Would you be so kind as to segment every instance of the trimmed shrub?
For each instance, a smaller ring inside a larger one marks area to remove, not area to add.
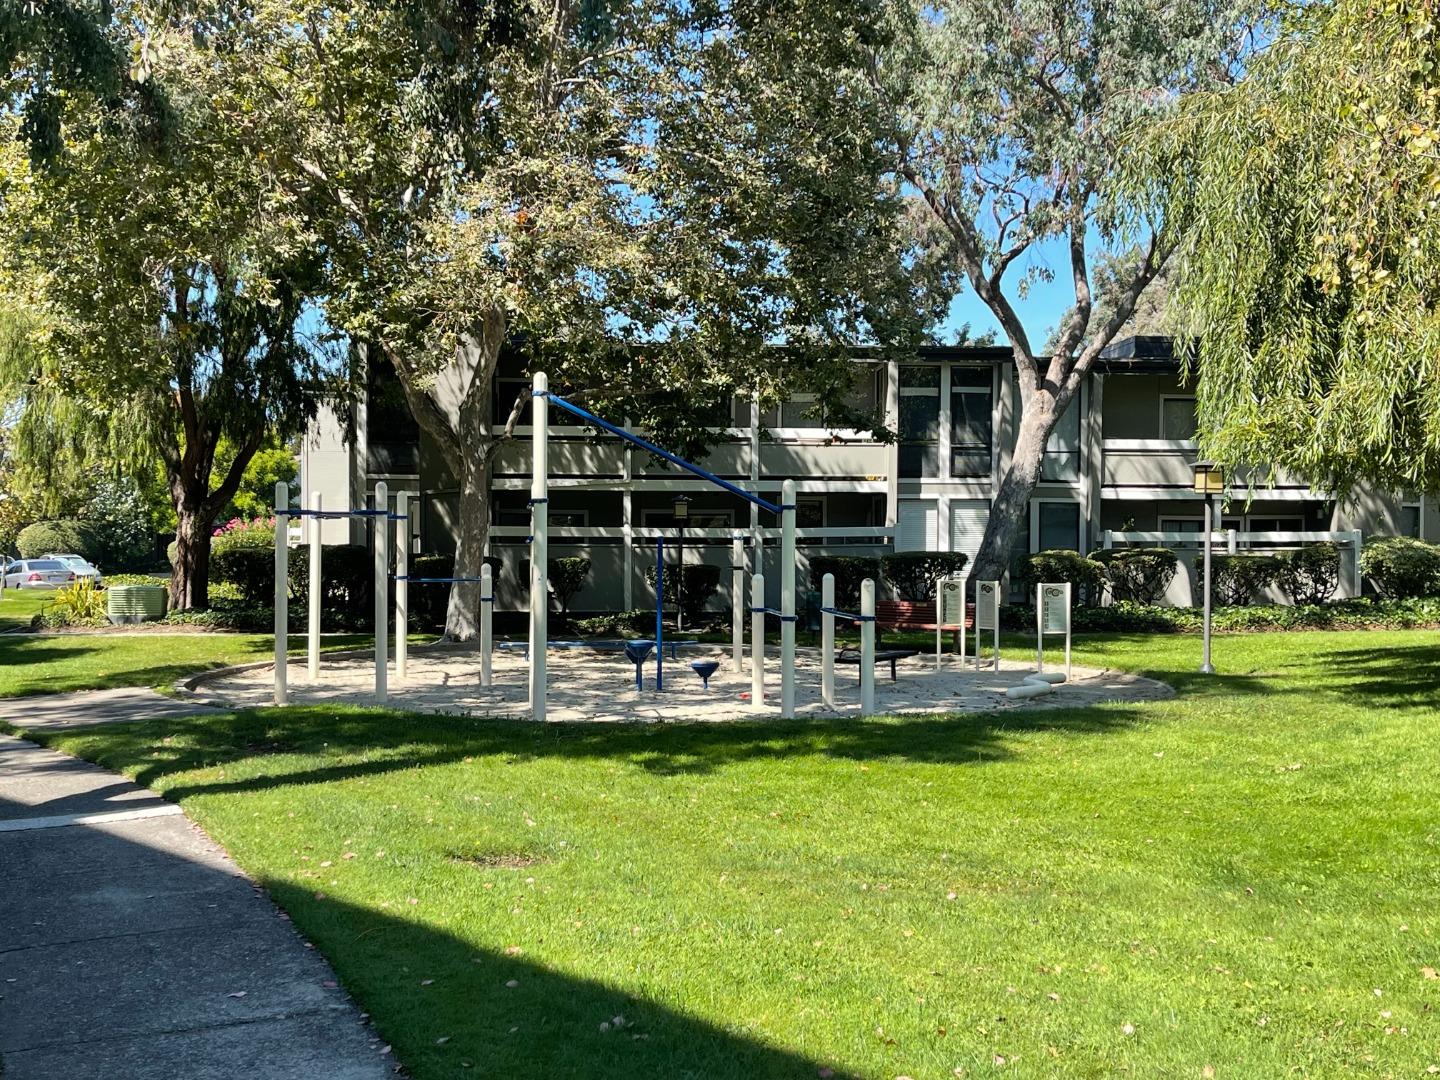
[[[914,551],[890,553],[879,557],[881,576],[897,600],[919,602],[934,599],[936,578],[961,573],[969,557],[963,553]]]
[[[654,636],[655,614],[653,610],[637,609],[629,611],[607,613],[592,617],[576,620],[575,627],[583,635],[591,637],[627,637]]]
[[[1333,543],[1321,543],[1277,555],[1277,583],[1294,605],[1313,605],[1322,604],[1330,600],[1338,587],[1341,561],[1339,547]]]
[[[1276,580],[1279,569],[1279,560],[1276,556],[1256,554],[1211,554],[1215,574],[1214,599],[1221,606],[1243,606],[1253,603],[1255,594]],[[1199,595],[1203,597],[1205,588],[1203,554],[1194,558]]]
[[[1348,630],[1420,628],[1440,626],[1440,598],[1420,598],[1401,600],[1373,600],[1366,598],[1342,600],[1322,605],[1266,605],[1243,607],[1217,607],[1212,614],[1214,628],[1223,632],[1264,632],[1319,629]],[[1200,608],[1154,607],[1122,602],[1106,607],[1075,609],[1073,627],[1076,632],[1103,633],[1199,633],[1204,619]],[[1026,605],[1002,605],[1002,629],[1033,633],[1035,622],[1034,607]]]
[[[1129,601],[1142,605],[1153,605],[1164,593],[1178,572],[1179,560],[1175,552],[1162,548],[1120,548],[1095,553],[1094,560],[1103,566],[1110,594],[1116,603]]]
[[[810,585],[815,592],[821,590],[825,573],[829,573],[835,576],[836,603],[843,608],[858,610],[861,583],[867,577],[878,582],[881,576],[880,558],[875,556],[840,556],[814,555],[809,558]]]
[[[335,545],[324,547],[321,563],[323,590],[321,610],[345,613],[354,625],[370,625],[373,621],[374,555],[365,545]],[[290,550],[288,561],[288,593],[292,607],[305,607],[308,603],[310,551],[307,544]],[[269,553],[270,567],[265,576],[265,591],[257,595],[242,591],[242,598],[248,603],[265,603],[273,597],[273,550]]]
[[[1077,606],[1097,603],[1106,578],[1106,569],[1103,564],[1072,550],[1054,549],[1031,554],[1022,563],[1021,578],[1027,593],[1032,595],[1036,586],[1043,583],[1068,583],[1072,585],[1073,601]]]
[[[21,529],[16,538],[16,545],[21,557],[26,559],[37,558],[49,553],[80,555],[92,563],[99,559],[99,543],[94,529],[86,522],[70,519],[58,519],[52,521],[38,522]]]
[[[275,558],[273,546],[268,550],[238,545],[233,545],[211,553],[210,572],[213,580],[234,586],[246,602],[257,603],[274,596]],[[296,573],[293,562],[290,571],[292,581]]]
[[[715,565],[700,563],[685,563],[683,569],[683,614],[685,619],[693,623],[699,620],[707,604],[717,593],[722,569]],[[677,573],[680,567],[669,566],[665,567],[663,603],[675,603]],[[652,563],[645,567],[646,580],[653,590],[656,583],[656,566]]]
[[[1364,546],[1360,558],[1360,569],[1384,597],[1392,599],[1413,598],[1440,595],[1440,546],[1409,537],[1390,537],[1376,540]]]
[[[591,560],[584,557],[574,556],[550,559],[547,565],[547,573],[550,589],[559,603],[562,615],[568,615],[569,605],[574,596],[582,589],[591,571]]]

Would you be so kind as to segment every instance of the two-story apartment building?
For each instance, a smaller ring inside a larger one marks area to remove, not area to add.
[[[817,426],[804,399],[767,412],[738,397],[703,466],[761,495],[777,496],[784,479],[796,480],[801,556],[925,549],[976,553],[993,496],[1012,449],[1018,412],[1014,367],[1008,347],[931,347],[905,363],[857,356],[860,405],[873,405],[900,436],[888,444],[863,431],[837,431]],[[1163,534],[1171,546],[1188,547],[1183,535],[1201,533],[1202,501],[1192,490],[1196,406],[1167,338],[1130,338],[1108,350],[1053,435],[1015,554],[1054,548],[1094,551],[1129,533]],[[551,410],[551,557],[579,553],[592,559],[590,582],[573,605],[578,611],[644,607],[654,599],[643,572],[662,536],[674,557],[730,565],[732,534],[742,532],[762,555],[768,581],[776,582],[775,547],[764,534],[776,524],[755,507],[613,438],[601,437],[561,410]],[[377,480],[412,496],[415,551],[453,550],[456,506],[455,483],[405,407],[392,375],[377,370],[347,426],[327,409],[302,442],[302,499],[320,491],[327,507],[370,505]],[[1236,475],[1223,523],[1245,545],[1265,545],[1264,535],[1339,531],[1440,538],[1440,508],[1431,500],[1360,496],[1343,505],[1282,476],[1258,485]],[[491,553],[501,558],[500,604],[521,608],[528,553],[529,432],[522,420],[516,440],[500,451],[493,474]],[[495,422],[502,423],[528,382],[520,371],[502,368],[495,395]],[[366,524],[321,522],[326,542],[364,542]],[[1172,588],[1171,600],[1189,603],[1193,577],[1188,568]],[[688,500],[683,534],[676,520],[675,500]],[[1354,574],[1346,573],[1341,594],[1354,590]]]

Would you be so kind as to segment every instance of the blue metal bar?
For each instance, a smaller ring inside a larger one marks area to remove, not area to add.
[[[450,577],[446,578],[430,577],[413,577],[396,575],[394,581],[405,581],[416,584],[467,583],[479,583],[482,579],[478,577]]]
[[[337,510],[318,510],[296,509],[282,512],[287,516],[332,519],[340,519],[354,517],[385,517],[395,520],[407,520],[409,516],[394,515],[387,510],[373,509]]]
[[[820,610],[822,614],[827,614],[856,621],[875,621],[875,616],[868,616],[846,612],[838,609],[822,607]]]
[[[558,405],[589,423],[630,442],[762,508],[778,515],[782,512],[782,507],[742,488],[628,431],[598,417],[586,410],[552,393],[540,391],[536,395],[545,395],[551,403]]]
[[[663,691],[663,608],[664,586],[664,538],[656,538],[656,634],[655,639],[657,666],[656,692]]]
[[[752,606],[749,610],[753,613],[763,613],[769,615],[775,616],[783,622],[794,622],[798,620],[798,615],[787,615],[778,609],[767,607],[758,607]]]

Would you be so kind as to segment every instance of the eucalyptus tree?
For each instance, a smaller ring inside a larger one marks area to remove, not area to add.
[[[425,2],[382,6],[357,0],[257,0],[243,21],[204,16],[172,25],[167,49],[202,42],[195,64],[225,64],[253,130],[255,152],[278,162],[295,196],[329,206],[318,227],[328,262],[327,318],[398,374],[410,409],[454,476],[459,492],[457,576],[477,576],[488,533],[491,462],[519,414],[492,422],[493,378],[504,346],[589,403],[692,452],[709,436],[718,405],[737,392],[774,402],[799,386],[840,403],[854,375],[844,348],[859,341],[903,341],[916,325],[915,289],[899,261],[897,201],[884,189],[878,106],[861,61],[879,43],[878,8],[799,0],[779,4],[701,0]],[[452,589],[446,631],[459,639],[475,634],[473,585]]]
[[[1294,9],[1271,45],[1235,87],[1193,98],[1154,134],[1139,183],[1164,182],[1165,210],[1179,244],[1174,302],[1181,331],[1201,345],[1198,406],[1204,452],[1226,462],[1271,463],[1339,494],[1362,479],[1393,491],[1435,492],[1440,486],[1440,227],[1435,211],[1440,184],[1440,36],[1433,5],[1412,0],[1337,1]]]
[[[20,138],[25,120],[13,111],[0,120],[0,301],[29,316],[28,348],[7,351],[0,378],[23,406],[12,447],[33,463],[102,458],[127,464],[138,476],[159,459],[177,517],[177,554],[170,586],[176,608],[204,608],[208,601],[208,558],[213,522],[231,501],[249,461],[273,431],[294,432],[313,411],[319,368],[301,322],[322,266],[316,243],[294,198],[277,182],[272,168],[239,139],[226,111],[216,107],[224,74],[205,80],[172,80],[166,87],[163,138],[138,102],[72,88],[60,97],[56,142],[34,157]],[[118,29],[150,22],[147,11],[128,7],[116,14]],[[225,437],[237,448],[226,469],[216,470],[216,448]],[[151,75],[169,76],[162,63]]]
[[[896,168],[917,206],[915,239],[940,273],[940,287],[973,289],[997,319],[1013,354],[1020,404],[1016,444],[995,496],[974,573],[983,579],[1002,575],[1040,473],[1047,440],[1102,352],[1131,317],[1147,288],[1161,271],[1173,245],[1150,204],[1125,183],[1119,167],[1133,132],[1167,113],[1183,95],[1227,81],[1250,42],[1250,21],[1235,0],[926,0],[899,11],[900,26],[890,47],[876,50],[871,81],[895,115]],[[1058,273],[1073,286],[1073,303],[1059,325],[1048,357],[1032,341],[1015,304],[1031,285]],[[1103,322],[1097,321],[1094,270],[1101,259],[1111,270]],[[1063,248],[1063,267],[1048,267],[1036,252],[1045,241]],[[1112,258],[1135,247],[1133,258]]]

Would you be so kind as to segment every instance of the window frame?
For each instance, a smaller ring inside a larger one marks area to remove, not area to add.
[[[1187,438],[1176,438],[1166,433],[1165,411],[1167,403],[1173,401],[1189,401],[1192,406],[1192,412],[1197,416],[1197,432],[1198,430],[1198,400],[1195,394],[1159,394],[1157,430],[1160,440],[1169,442],[1182,443],[1192,446],[1196,443],[1194,436]]]

